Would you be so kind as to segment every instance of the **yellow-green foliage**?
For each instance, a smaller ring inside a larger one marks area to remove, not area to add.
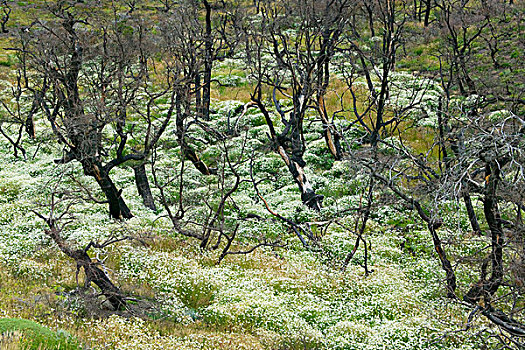
[[[82,346],[66,332],[62,331],[54,332],[43,326],[35,322],[24,319],[2,318],[0,321],[0,333],[2,336],[0,343],[1,345],[5,339],[5,344],[13,347],[16,345],[21,349],[41,350],[62,349],[67,350],[82,349]]]

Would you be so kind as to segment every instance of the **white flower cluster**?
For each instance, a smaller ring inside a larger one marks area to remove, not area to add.
[[[444,94],[443,90],[437,81],[425,77],[421,77],[408,72],[398,71],[390,72],[390,95],[387,103],[401,113],[401,117],[406,113],[417,122],[417,125],[426,127],[435,128],[438,124],[439,100]]]
[[[281,347],[292,348],[303,345],[309,348],[352,349],[383,349],[384,343],[389,348],[412,349],[430,349],[429,340],[436,326],[431,315],[418,308],[424,293],[411,282],[399,268],[376,261],[374,265],[375,272],[366,279],[362,277],[359,266],[350,265],[346,274],[325,270],[310,254],[292,253],[285,255],[286,262],[267,256],[262,252],[240,258],[219,267],[183,257],[174,252],[156,252],[145,249],[129,248],[122,256],[120,273],[128,278],[148,283],[162,296],[167,308],[171,310],[177,321],[187,324],[200,319],[208,324],[250,333],[256,335],[271,348]],[[353,239],[342,232],[336,232],[325,238],[327,243],[340,245],[342,253],[350,249]],[[384,238],[377,238],[372,243],[379,245]],[[392,254],[393,245],[391,249],[385,247],[385,254]],[[259,268],[253,269],[246,268],[253,265]]]

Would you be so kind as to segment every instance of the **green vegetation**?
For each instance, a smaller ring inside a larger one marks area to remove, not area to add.
[[[7,346],[10,337],[20,334],[18,341],[21,349],[62,349],[67,350],[82,349],[82,346],[68,333],[61,330],[54,332],[43,326],[35,322],[24,319],[18,319],[2,318],[0,321],[0,334],[2,334],[2,340],[0,340],[1,347]]]
[[[5,20],[0,57],[0,349],[222,349],[433,350],[522,349],[525,318],[525,206],[525,112],[523,100],[523,1],[392,0],[160,1],[42,1],[0,2],[0,23]]]

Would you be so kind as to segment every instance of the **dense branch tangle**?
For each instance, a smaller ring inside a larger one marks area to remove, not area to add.
[[[304,170],[306,163],[303,158],[306,147],[304,136],[304,125],[308,110],[312,108],[317,111],[323,124],[324,135],[328,148],[334,157],[339,160],[342,156],[339,133],[329,118],[325,102],[325,97],[330,80],[330,62],[340,41],[350,5],[349,1],[278,1],[261,7],[262,19],[253,28],[249,28],[249,44],[254,48],[247,62],[257,81],[252,98],[264,115],[270,131],[269,135],[275,152],[281,156],[299,188],[303,203],[315,210],[320,210],[323,196],[316,194]],[[270,97],[283,125],[282,132],[277,132],[271,115],[263,100],[263,85],[271,87],[273,91]],[[278,95],[291,99],[292,107],[288,112],[281,105]],[[273,60],[268,64],[264,61],[267,56]],[[299,27],[294,28],[294,23],[299,23]]]
[[[174,112],[175,96],[172,87],[177,83],[180,67],[177,62],[159,55],[158,42],[151,37],[150,23],[141,18],[133,17],[122,18],[115,10],[115,16],[107,19],[101,14],[92,13],[88,16],[84,8],[59,3],[48,6],[48,10],[54,17],[53,21],[35,21],[22,37],[22,48],[18,48],[22,62],[21,69],[26,77],[30,69],[36,72],[27,84],[35,94],[35,100],[49,122],[57,139],[64,147],[64,156],[56,163],[64,163],[74,160],[79,161],[85,174],[94,178],[107,199],[111,216],[116,219],[130,218],[132,214],[109,175],[113,168],[134,161],[139,163],[135,164],[139,192],[148,206],[154,208],[149,186],[144,175],[143,162],[154,147],[165,130]],[[168,108],[162,114],[157,105],[160,99],[167,100]],[[149,80],[155,76],[155,87]],[[155,52],[157,63],[151,59]],[[113,134],[107,132],[113,128]]]
[[[64,147],[64,157],[56,162],[78,161],[85,174],[95,179],[108,202],[112,218],[131,218],[131,213],[109,174],[114,167],[131,166],[136,170],[137,186],[148,208],[156,208],[147,180],[146,165],[152,155],[152,171],[161,202],[176,232],[198,240],[203,249],[223,249],[219,258],[251,251],[256,247],[282,245],[262,238],[250,248],[234,250],[241,218],[227,217],[228,210],[236,212],[235,193],[244,181],[254,183],[253,200],[292,231],[307,249],[317,248],[317,238],[276,210],[258,188],[252,171],[250,180],[242,178],[242,166],[247,162],[246,137],[237,160],[229,153],[230,137],[239,137],[239,120],[225,131],[212,124],[211,96],[215,85],[212,76],[215,62],[230,57],[250,70],[247,87],[251,96],[232,112],[238,113],[256,105],[263,117],[269,140],[259,146],[278,155],[300,193],[302,202],[322,217],[322,196],[311,180],[305,155],[308,147],[305,137],[310,122],[320,122],[328,156],[348,163],[368,180],[359,189],[366,203],[360,206],[355,228],[358,239],[346,257],[345,266],[352,260],[360,242],[365,244],[365,269],[368,274],[366,226],[378,204],[379,192],[388,188],[387,196],[394,197],[416,212],[426,228],[444,274],[446,294],[457,301],[462,300],[514,335],[524,329],[512,314],[513,306],[497,293],[511,289],[516,299],[523,290],[523,228],[523,136],[524,130],[522,93],[505,78],[489,80],[476,65],[482,43],[489,45],[491,77],[506,77],[502,62],[513,57],[499,56],[505,50],[499,42],[498,25],[516,26],[506,5],[492,1],[422,1],[306,0],[255,2],[253,6],[225,1],[187,0],[179,2],[163,1],[158,13],[132,0],[113,8],[113,15],[87,14],[88,6],[64,2],[48,6],[51,21],[36,21],[21,35],[19,84],[34,97],[30,117],[40,108],[49,123],[58,142]],[[428,88],[396,88],[409,96],[403,105],[395,105],[395,74],[407,61],[404,50],[411,16],[429,26],[424,35],[443,33],[432,56],[439,62],[439,71],[421,73],[425,80],[440,79],[436,126],[422,128],[415,119],[428,117],[418,107],[422,102],[421,91]],[[448,200],[465,206],[475,239],[484,240],[487,247],[462,260],[447,249],[466,237],[460,229],[447,227],[446,213],[442,207]],[[194,183],[205,184],[208,197],[201,197],[205,214],[188,219],[186,203],[185,173],[190,162],[200,173]],[[157,161],[159,141],[177,149],[181,158],[179,165],[162,169]],[[466,260],[476,272],[473,285],[466,285],[455,269]],[[334,80],[332,68],[338,68],[340,111],[334,111],[329,99]],[[71,258],[77,253],[64,245],[52,220],[44,217],[50,226],[48,234]],[[418,134],[435,134],[435,139],[414,150],[411,137]],[[209,144],[220,145],[220,156],[203,159],[198,153]],[[35,125],[11,108],[19,136],[24,125]],[[492,112],[505,108],[505,119],[494,122]],[[492,7],[502,10],[502,18],[490,17]],[[23,153],[19,140],[10,139],[15,151]],[[338,122],[346,123],[346,129],[337,129]],[[395,138],[398,143],[385,141],[386,137]],[[168,173],[165,183],[159,174]],[[206,136],[196,137],[196,129]],[[356,129],[360,136],[351,138]]]

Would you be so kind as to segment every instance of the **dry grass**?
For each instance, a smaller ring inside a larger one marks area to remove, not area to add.
[[[21,342],[23,335],[21,332],[17,331],[13,332],[5,333],[1,335],[0,336],[0,349],[5,350],[17,350],[22,349]]]

